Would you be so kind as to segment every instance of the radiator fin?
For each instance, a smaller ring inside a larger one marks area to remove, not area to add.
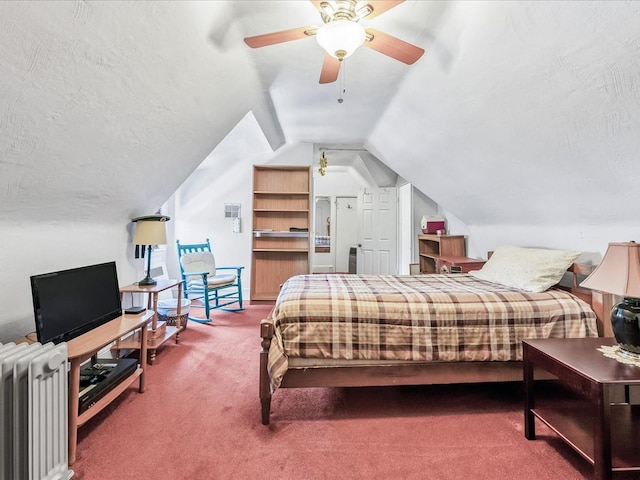
[[[21,344],[8,344],[0,347],[1,380],[0,385],[0,430],[2,434],[0,438],[0,453],[2,461],[0,480],[59,480],[71,478],[73,472],[68,467],[67,439],[68,435],[68,392],[67,353],[66,342],[56,345],[49,343],[42,345],[37,342],[31,345]]]

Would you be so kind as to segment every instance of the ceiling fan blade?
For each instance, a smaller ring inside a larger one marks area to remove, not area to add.
[[[341,62],[337,59],[328,54],[325,54],[324,60],[320,76],[319,83],[323,84],[335,82],[337,80],[341,64]]]
[[[404,2],[404,0],[369,0],[363,7],[359,7],[357,11],[361,11],[364,8],[372,11],[364,17],[368,20],[374,18]]]
[[[306,38],[315,35],[317,31],[317,27],[313,26],[307,26],[305,27],[301,27],[265,34],[245,38],[244,40],[246,44],[252,48],[257,48],[290,41]]]
[[[410,65],[416,62],[424,53],[424,49],[411,44],[385,33],[369,28],[366,29],[368,36],[372,36],[371,40],[365,41],[363,45],[406,64]]]

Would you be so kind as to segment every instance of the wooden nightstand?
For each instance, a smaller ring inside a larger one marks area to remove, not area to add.
[[[461,256],[441,256],[436,259],[436,273],[467,273],[473,270],[480,270],[486,261],[485,260],[477,259]]]
[[[593,465],[595,480],[610,480],[615,472],[640,472],[640,451],[637,446],[640,429],[640,405],[630,403],[629,388],[640,386],[640,374],[637,367],[620,363],[613,359],[607,358],[596,349],[603,345],[616,345],[613,338],[553,338],[549,339],[523,339],[523,360],[525,403],[525,418],[524,433],[528,440],[536,440],[535,419],[539,420],[553,431],[572,448]],[[536,385],[534,375],[538,368],[545,370],[557,377],[558,381],[578,394],[582,400],[576,404],[565,404],[558,400],[537,406],[535,390]],[[613,392],[616,387],[625,387],[625,401],[615,400]]]

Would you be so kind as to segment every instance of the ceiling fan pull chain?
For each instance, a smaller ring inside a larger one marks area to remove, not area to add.
[[[343,95],[346,91],[345,83],[346,69],[346,59],[344,59],[340,62],[342,63],[339,74],[340,76],[340,82],[338,103],[343,103],[344,99],[343,100]]]

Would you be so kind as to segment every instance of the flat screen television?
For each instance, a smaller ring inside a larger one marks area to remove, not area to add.
[[[37,338],[40,343],[52,342],[57,343],[67,341],[122,315],[121,299],[115,261],[31,276],[31,285],[36,327]]]

